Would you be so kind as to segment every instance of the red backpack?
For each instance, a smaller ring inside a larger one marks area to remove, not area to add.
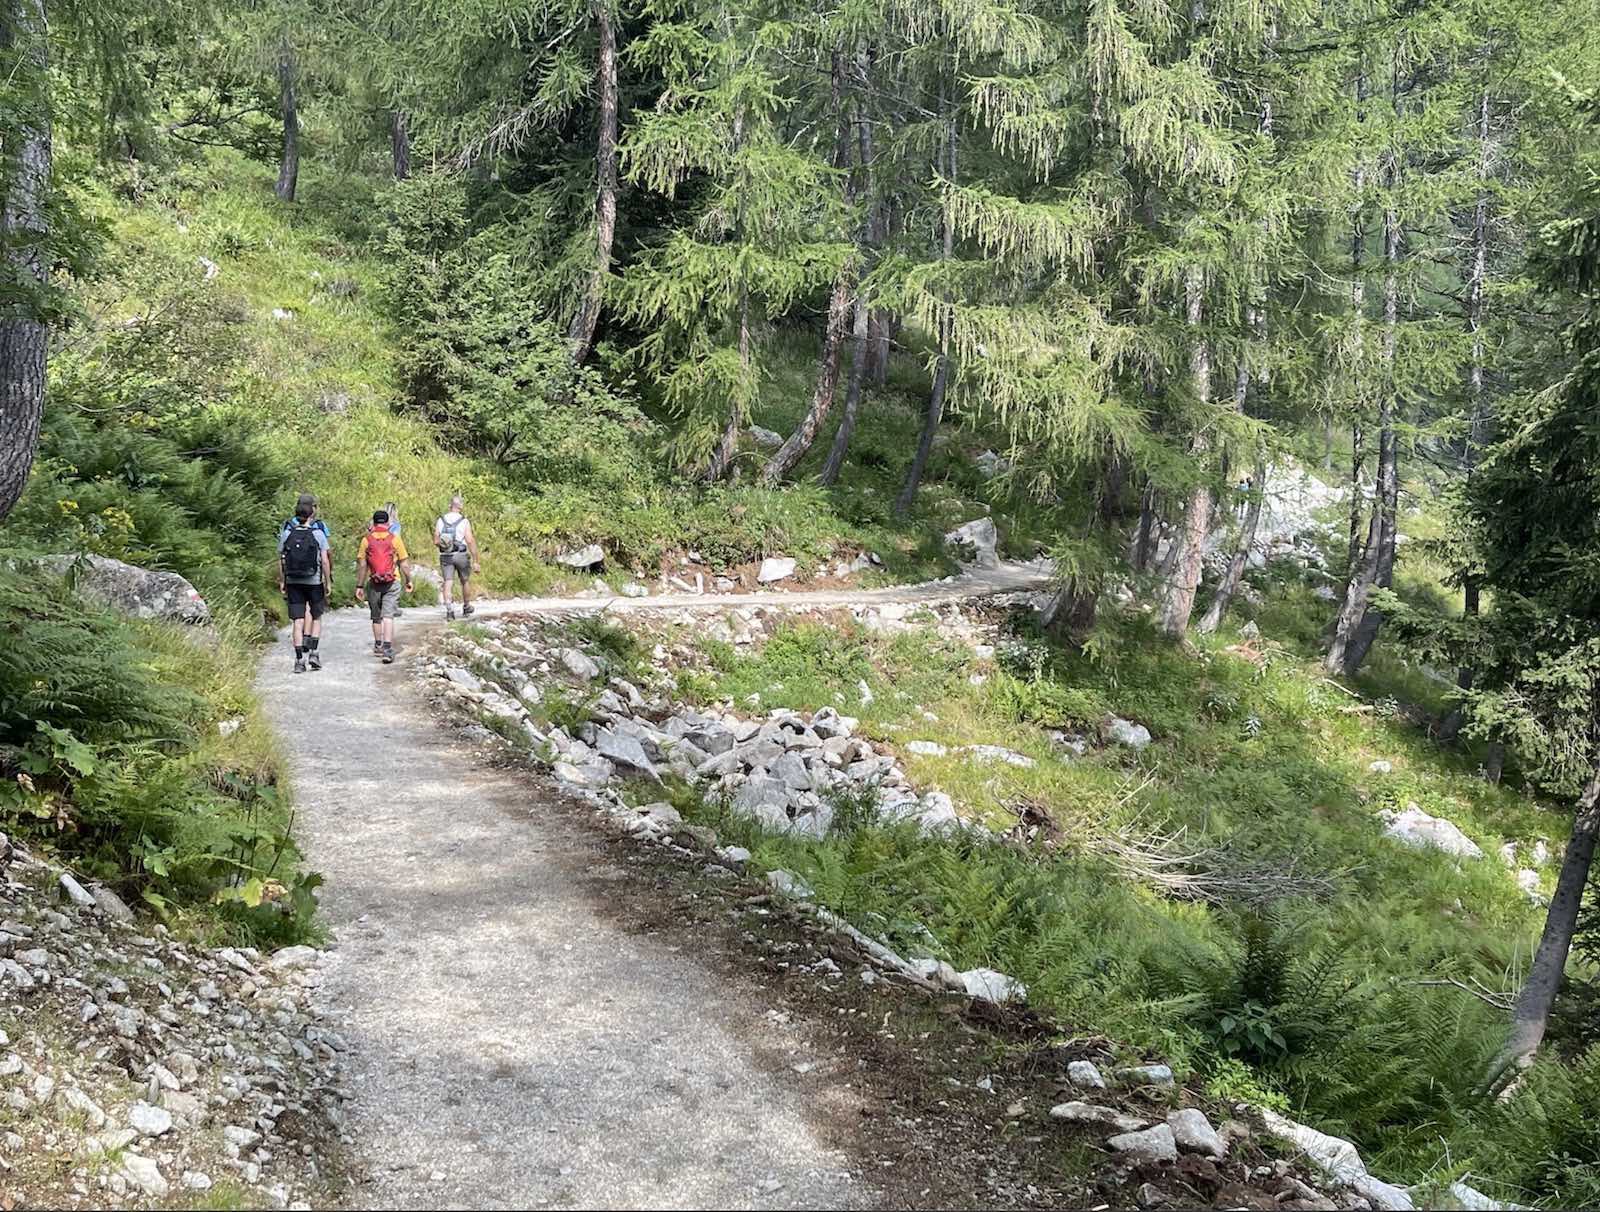
[[[391,583],[396,579],[396,562],[394,539],[387,526],[372,526],[367,537],[366,561],[370,579],[376,582]]]

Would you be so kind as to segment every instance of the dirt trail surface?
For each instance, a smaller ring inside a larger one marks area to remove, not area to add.
[[[323,1000],[346,1034],[352,1141],[367,1175],[353,1201],[370,1207],[863,1207],[877,1202],[873,1189],[850,1173],[852,1159],[826,1143],[803,1091],[761,1060],[762,1007],[752,993],[665,940],[624,930],[594,891],[615,860],[541,803],[523,778],[474,763],[413,699],[401,664],[383,666],[371,656],[367,612],[343,609],[326,617],[321,672],[293,675],[287,635],[265,656],[258,685],[290,761],[308,862],[326,875],[325,918],[336,935]],[[481,613],[939,600],[1037,586],[1045,575],[1035,567],[991,570],[950,582],[885,591],[484,602]],[[438,609],[415,609],[401,618],[399,646],[440,619]]]

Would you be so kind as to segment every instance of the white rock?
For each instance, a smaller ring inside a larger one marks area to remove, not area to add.
[[[1114,1073],[1119,1086],[1139,1086],[1172,1087],[1175,1083],[1173,1071],[1167,1064],[1150,1064],[1120,1068]]]
[[[595,747],[600,756],[627,773],[633,773],[659,780],[659,776],[641,741],[638,737],[616,729],[601,729],[596,737]]]
[[[304,945],[297,945],[283,948],[273,953],[268,962],[269,967],[277,971],[286,971],[302,969],[315,965],[321,959],[321,954],[316,948]]]
[[[1392,763],[1385,759],[1378,759],[1370,763],[1368,769],[1370,773],[1386,775],[1392,773],[1393,769]]]
[[[969,996],[997,1003],[1005,1003],[1011,1001],[1026,1001],[1026,986],[1013,978],[990,968],[979,967],[961,972],[960,976]]]
[[[913,740],[906,745],[907,751],[920,756],[945,756],[948,752],[948,748],[944,745],[937,742],[925,740]]]
[[[1382,1181],[1368,1173],[1360,1176],[1350,1183],[1351,1188],[1358,1194],[1366,1199],[1377,1212],[1414,1212],[1416,1205],[1404,1189]]]
[[[757,574],[758,583],[766,584],[786,579],[794,574],[797,565],[795,559],[784,557],[767,557],[762,562]]]
[[[1114,716],[1106,720],[1102,728],[1103,735],[1108,742],[1141,751],[1152,742],[1152,735],[1146,727],[1121,718]]]
[[[1543,902],[1542,884],[1539,872],[1530,868],[1525,868],[1518,871],[1516,875],[1516,881],[1519,888],[1534,904]]]
[[[585,680],[592,681],[600,676],[601,670],[597,663],[584,653],[576,648],[563,648],[557,655],[563,667],[569,674]]]
[[[59,877],[59,886],[64,896],[74,904],[82,908],[93,908],[95,903],[93,896],[72,876],[66,872],[62,872]]]
[[[632,598],[639,598],[648,596],[649,592],[648,588],[635,581],[630,580],[621,586],[621,593],[625,596]]]
[[[473,694],[481,693],[485,687],[483,681],[469,670],[461,667],[450,667],[445,672],[445,677],[452,683]]]
[[[557,563],[578,570],[585,570],[602,565],[606,559],[606,554],[602,546],[598,544],[589,545],[561,555],[557,557]]]
[[[103,1128],[107,1121],[107,1116],[94,1100],[80,1090],[72,1087],[65,1087],[59,1093],[59,1100],[69,1108],[82,1114],[89,1127],[97,1130]]]
[[[746,431],[757,445],[766,449],[776,449],[784,445],[784,438],[778,433],[757,425],[750,425]]]
[[[968,753],[981,762],[998,762],[1021,768],[1030,768],[1036,765],[1035,759],[1004,747],[986,744],[975,744],[961,747],[961,752]]]
[[[1178,1153],[1173,1131],[1167,1124],[1161,1124],[1144,1130],[1116,1135],[1109,1139],[1108,1145],[1115,1151],[1155,1160],[1176,1160]]]
[[[252,1148],[262,1140],[262,1135],[258,1132],[242,1126],[229,1124],[223,1128],[223,1137],[226,1142],[241,1150]]]
[[[751,859],[751,852],[740,846],[717,847],[716,853],[723,862],[736,865],[743,865]]]
[[[1535,866],[1542,867],[1550,863],[1550,849],[1546,839],[1540,838],[1535,841],[1531,849],[1531,857]]]
[[[142,1136],[149,1137],[161,1136],[170,1131],[173,1125],[173,1118],[170,1112],[164,1108],[140,1101],[133,1104],[128,1113],[127,1124]]]
[[[968,522],[944,535],[944,542],[956,552],[958,559],[982,568],[997,568],[1000,563],[997,552],[998,535],[994,520],[989,517],[981,517]]]
[[[766,878],[769,885],[780,894],[797,900],[810,900],[815,894],[806,880],[784,869],[776,869],[768,872]]]
[[[960,824],[960,819],[951,796],[939,791],[929,791],[922,796],[918,802],[917,820],[920,828],[927,833],[948,828]]]
[[[1414,803],[1409,803],[1403,812],[1384,810],[1378,814],[1385,823],[1383,834],[1413,849],[1434,849],[1461,858],[1481,859],[1484,852],[1451,821],[1429,815]]]
[[[194,1171],[185,1171],[182,1176],[181,1181],[184,1187],[191,1190],[202,1191],[209,1190],[213,1184],[212,1180],[206,1173]]]
[[[1074,1086],[1090,1089],[1105,1089],[1107,1084],[1097,1067],[1091,1061],[1078,1060],[1068,1063],[1068,1080]]]
[[[1077,1101],[1071,1101],[1051,1107],[1050,1115],[1054,1118],[1070,1122],[1101,1125],[1113,1128],[1121,1132],[1134,1132],[1148,1127],[1148,1121],[1119,1111],[1115,1109]]]
[[[1202,1112],[1193,1108],[1184,1108],[1170,1113],[1167,1121],[1178,1147],[1186,1152],[1201,1153],[1219,1160],[1227,1153],[1227,1144],[1216,1131]]]
[[[224,738],[231,737],[241,728],[244,722],[243,717],[235,717],[217,722],[218,733]]]
[[[1349,1141],[1329,1135],[1289,1119],[1267,1108],[1260,1108],[1260,1112],[1265,1129],[1272,1135],[1296,1147],[1320,1169],[1335,1180],[1348,1185],[1367,1175],[1366,1167],[1354,1145]]]
[[[1517,868],[1518,861],[1517,843],[1508,841],[1499,848],[1499,856],[1505,865],[1512,868]]]
[[[1461,1181],[1457,1181],[1450,1184],[1446,1189],[1456,1205],[1467,1212],[1521,1212],[1526,1206],[1513,1203],[1502,1203]],[[1432,1194],[1421,1188],[1413,1188],[1413,1191],[1422,1190],[1427,1194]]]
[[[164,1198],[169,1193],[169,1184],[163,1176],[154,1160],[134,1153],[123,1153],[120,1164],[121,1172],[133,1183],[148,1195],[157,1198]]]

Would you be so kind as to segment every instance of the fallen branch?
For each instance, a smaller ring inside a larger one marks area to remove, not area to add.
[[[1516,992],[1496,991],[1490,989],[1474,979],[1466,982],[1453,978],[1430,978],[1416,980],[1408,983],[1420,987],[1450,987],[1465,993],[1502,1012],[1510,1013],[1515,1006]]]

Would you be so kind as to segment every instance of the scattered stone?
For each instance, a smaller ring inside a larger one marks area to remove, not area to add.
[[[1404,1189],[1382,1181],[1368,1173],[1357,1178],[1351,1185],[1352,1189],[1368,1201],[1372,1207],[1380,1212],[1414,1212],[1416,1206]]]
[[[82,908],[93,908],[95,904],[95,899],[75,878],[66,872],[62,872],[59,877],[59,886],[65,899]]]
[[[752,853],[745,848],[737,846],[717,847],[716,854],[724,862],[738,867],[749,862]]]
[[[573,648],[564,648],[558,654],[562,667],[573,676],[588,681],[593,681],[601,675],[601,669],[597,663],[580,650]]]
[[[128,1125],[142,1136],[147,1137],[161,1136],[170,1131],[173,1125],[173,1116],[167,1109],[141,1101],[133,1104],[129,1111],[127,1119]]]
[[[595,747],[599,755],[626,773],[641,775],[659,782],[660,776],[638,737],[615,729],[601,729],[597,737]]]
[[[948,748],[941,743],[925,740],[915,740],[907,743],[906,748],[908,752],[921,756],[929,756],[942,757],[948,753]]]
[[[137,1154],[125,1152],[120,1159],[121,1170],[127,1179],[148,1195],[155,1198],[164,1198],[169,1192],[169,1184],[161,1174],[155,1160]]]
[[[1220,1160],[1227,1153],[1227,1145],[1202,1112],[1193,1108],[1184,1108],[1170,1113],[1167,1122],[1178,1147],[1185,1152],[1198,1153]]]
[[[557,557],[556,563],[576,570],[583,571],[599,567],[605,563],[606,554],[602,546],[596,543],[563,554]]]
[[[1102,734],[1107,743],[1113,743],[1136,751],[1144,749],[1152,742],[1152,735],[1146,727],[1121,718],[1113,716],[1106,720],[1102,726]]]
[[[814,891],[804,879],[784,869],[776,869],[768,872],[766,878],[769,885],[779,894],[793,899],[808,900],[814,898]]]
[[[997,553],[998,533],[993,518],[983,517],[968,522],[944,535],[944,543],[953,550],[959,560],[983,568],[997,568],[1001,564]]]
[[[1124,1086],[1149,1086],[1169,1088],[1175,1085],[1174,1075],[1171,1068],[1164,1064],[1149,1064],[1119,1068],[1115,1073],[1117,1084]]]
[[[1109,1147],[1115,1151],[1154,1160],[1177,1160],[1178,1153],[1172,1128],[1164,1123],[1144,1130],[1116,1135],[1108,1140]]]
[[[1050,1114],[1053,1118],[1075,1123],[1091,1124],[1109,1127],[1123,1133],[1130,1133],[1142,1130],[1149,1126],[1148,1121],[1124,1113],[1113,1108],[1077,1101],[1071,1101],[1051,1107]]]
[[[197,1191],[203,1191],[211,1189],[213,1182],[211,1178],[203,1172],[191,1171],[185,1171],[181,1178],[182,1185],[187,1189]]]
[[[1088,1089],[1103,1089],[1108,1086],[1096,1065],[1083,1059],[1068,1063],[1068,1081],[1075,1086]]]
[[[1368,769],[1370,773],[1385,775],[1392,773],[1393,769],[1392,763],[1385,759],[1378,759],[1370,763]]]
[[[1290,1119],[1263,1107],[1260,1111],[1265,1129],[1272,1135],[1294,1146],[1333,1180],[1348,1185],[1367,1174],[1366,1168],[1355,1146],[1349,1141],[1329,1135]]]
[[[776,450],[784,444],[784,438],[779,434],[769,429],[756,425],[750,425],[746,431],[757,445],[764,449]]]
[[[1021,768],[1030,768],[1036,765],[1035,759],[1005,747],[987,744],[974,744],[961,747],[960,752],[971,754],[976,759],[981,762],[997,762]]]
[[[796,559],[784,557],[767,557],[762,562],[757,574],[758,583],[767,584],[787,579],[793,575],[797,566]]]
[[[1010,976],[989,968],[979,967],[959,973],[963,985],[970,996],[999,1004],[1014,1001],[1021,1002],[1026,1000],[1026,986]]]

